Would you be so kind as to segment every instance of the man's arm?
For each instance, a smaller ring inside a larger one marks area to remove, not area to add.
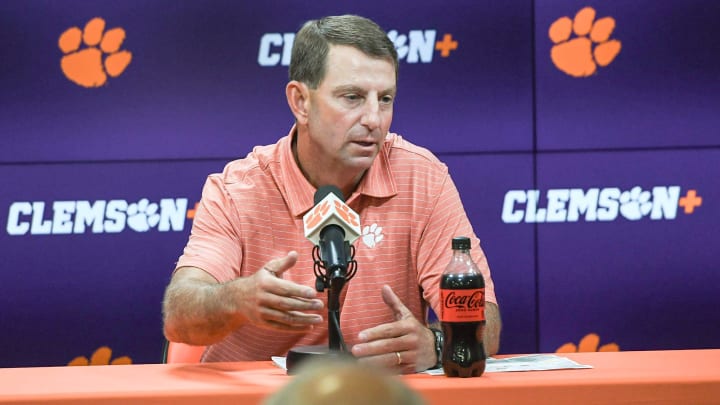
[[[316,299],[317,293],[314,289],[278,278],[282,273],[293,266],[297,259],[297,253],[291,251],[287,256],[272,260],[261,269],[248,277],[243,277],[224,283],[219,283],[211,276],[203,270],[195,267],[184,267],[177,270],[166,290],[163,304],[164,332],[167,340],[196,345],[207,345],[216,343],[241,326],[250,323],[263,328],[303,332],[310,330],[313,325],[323,321],[322,316],[302,311],[320,310],[323,306],[322,300]]]
[[[223,298],[232,295],[233,283],[221,284],[203,270],[193,267],[184,267],[177,270],[166,290],[163,305],[164,332],[167,340],[197,345],[208,345],[218,342],[243,323],[243,318],[234,315],[238,310],[232,306],[233,301]]]
[[[485,314],[486,322],[484,331],[483,340],[486,356],[496,355],[499,350],[500,333],[501,331],[502,325],[499,308],[496,303],[486,302],[485,307]],[[430,324],[429,327],[434,329],[443,330],[439,320]],[[437,359],[438,363],[442,359]]]
[[[500,334],[502,326],[500,312],[497,304],[490,302],[486,302],[485,309],[486,324],[484,331],[484,344],[486,355],[491,356],[497,354],[499,350]]]

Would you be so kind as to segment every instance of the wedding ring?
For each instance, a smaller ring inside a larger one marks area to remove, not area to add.
[[[402,363],[402,359],[400,353],[396,351],[395,353],[397,357],[397,365],[401,365]]]

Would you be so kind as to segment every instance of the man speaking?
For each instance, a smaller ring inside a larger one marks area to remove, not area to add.
[[[434,341],[440,337],[427,324],[428,307],[438,313],[440,277],[451,256],[450,242],[453,236],[470,236],[472,256],[485,278],[486,312],[485,346],[488,356],[498,352],[500,317],[489,268],[446,166],[428,151],[389,131],[397,89],[398,59],[393,43],[376,23],[357,15],[327,17],[307,22],[295,36],[285,94],[296,124],[274,145],[256,147],[246,158],[230,162],[221,173],[208,176],[189,239],[166,291],[163,306],[165,336],[171,341],[208,346],[202,361],[268,360],[272,356],[285,356],[294,346],[327,344],[326,297],[316,291],[312,242],[305,239],[303,218],[314,206],[314,195],[319,186],[337,186],[349,207],[360,216],[361,236],[353,244],[357,271],[340,295],[342,336],[349,349],[358,360],[408,374],[437,366],[440,362]]]

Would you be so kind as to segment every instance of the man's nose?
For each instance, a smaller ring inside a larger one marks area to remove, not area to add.
[[[368,101],[365,106],[365,110],[361,119],[361,124],[365,126],[370,130],[374,130],[380,126],[380,104],[378,100],[374,98],[368,98]]]

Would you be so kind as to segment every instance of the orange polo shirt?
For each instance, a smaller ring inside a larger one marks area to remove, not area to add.
[[[485,279],[487,301],[496,303],[494,288],[486,258],[464,210],[458,193],[445,165],[426,149],[414,145],[395,134],[388,134],[383,147],[371,167],[346,203],[360,215],[362,236],[354,243],[358,274],[342,289],[340,323],[343,336],[348,348],[357,343],[357,334],[367,328],[394,321],[393,314],[381,298],[381,286],[387,283],[418,320],[425,320],[428,303],[439,314],[439,286],[441,274],[451,258],[451,239],[456,236],[470,236],[472,243],[471,253]],[[302,216],[313,207],[316,188],[307,181],[296,164],[290,148],[294,129],[274,145],[256,147],[247,157],[228,163],[222,173],[208,176],[194,220],[191,236],[176,267],[191,266],[203,269],[221,282],[251,275],[272,259],[294,250],[299,254],[298,264],[283,273],[283,278],[307,286],[315,287],[312,253],[313,244],[304,237]],[[219,343],[209,346],[202,361],[268,360],[272,356],[284,356],[295,346],[328,344],[327,322],[306,334],[266,330],[247,325],[238,329]],[[327,294],[321,292],[318,297],[327,302]],[[318,312],[327,320],[327,309]]]

